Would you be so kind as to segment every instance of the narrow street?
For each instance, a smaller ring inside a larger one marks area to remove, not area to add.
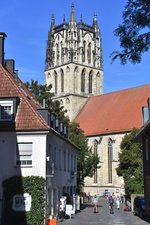
[[[67,225],[148,225],[149,223],[136,216],[131,212],[127,212],[123,211],[124,205],[125,204],[119,205],[121,206],[119,210],[115,208],[114,210],[114,214],[110,214],[109,212],[109,208],[106,199],[102,198],[99,198],[99,202],[98,213],[93,213],[93,208],[91,204],[87,205],[85,205],[85,208],[76,214],[74,216],[73,214],[71,219],[66,219],[62,222],[58,222],[58,224]]]

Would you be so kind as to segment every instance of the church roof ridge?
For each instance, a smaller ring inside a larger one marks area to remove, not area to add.
[[[132,87],[130,87],[118,90],[109,92],[94,96],[89,97],[92,98],[93,98],[102,96],[111,94],[115,93],[113,94],[126,91],[136,89],[141,87],[148,86],[150,85],[150,83],[147,83],[145,84]]]
[[[108,93],[96,96],[91,96],[75,118],[75,122],[79,123],[81,128],[84,132],[86,136],[99,134],[99,135],[111,133],[121,133],[124,131],[131,131],[134,127],[139,128],[142,126],[142,107],[147,104],[147,100],[150,96],[150,84],[147,84],[125,89],[118,91]]]

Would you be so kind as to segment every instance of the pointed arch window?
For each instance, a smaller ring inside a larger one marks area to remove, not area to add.
[[[91,43],[89,43],[88,46],[88,63],[91,63]]]
[[[61,92],[64,92],[64,73],[62,69],[61,72]]]
[[[89,94],[93,93],[92,92],[92,81],[93,79],[92,70],[89,75]]]
[[[55,94],[57,94],[57,75],[56,71],[54,76],[55,86]]]
[[[64,56],[63,47],[63,43],[61,41],[61,62],[63,65],[64,61]]]
[[[113,143],[112,139],[109,139],[108,142],[108,183],[112,183],[112,167],[113,153]]]
[[[56,44],[56,53],[57,61],[57,65],[59,62],[59,46],[60,45]]]
[[[95,140],[94,145],[94,155],[97,156],[98,152],[98,145],[97,140]],[[98,182],[98,178],[97,167],[94,172],[94,183],[97,183]]]
[[[83,44],[83,48],[82,61],[85,62],[85,58],[86,46],[86,41],[84,41]]]
[[[81,92],[85,92],[85,70],[83,70],[81,76]]]

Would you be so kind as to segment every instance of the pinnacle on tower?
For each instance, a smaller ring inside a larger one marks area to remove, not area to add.
[[[76,22],[74,10],[74,3],[73,2],[71,8],[72,8],[70,17],[70,21],[71,23],[75,23]]]
[[[82,13],[80,17],[80,21],[82,24]]]
[[[97,38],[100,34],[98,33],[100,32],[99,29],[97,18],[97,13],[95,11],[93,21],[93,25]]]
[[[51,25],[51,30],[52,32],[55,26],[55,23],[54,14],[52,14]]]
[[[64,24],[66,22],[65,15],[64,13],[63,22]]]
[[[93,26],[98,28],[97,15],[97,13],[95,11],[94,13]]]

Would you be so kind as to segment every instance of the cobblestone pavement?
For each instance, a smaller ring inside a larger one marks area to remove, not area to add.
[[[134,216],[132,212],[127,212],[123,211],[124,204],[123,206],[122,204],[119,210],[117,209],[114,210],[114,214],[110,214],[109,212],[109,208],[106,199],[102,198],[99,198],[99,202],[98,213],[93,213],[93,208],[91,204],[85,206],[85,208],[76,214],[74,216],[73,214],[71,219],[66,219],[62,222],[58,222],[59,225],[148,225],[149,223],[136,216]]]

